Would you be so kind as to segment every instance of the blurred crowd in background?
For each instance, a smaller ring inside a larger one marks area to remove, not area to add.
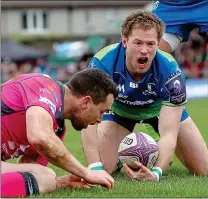
[[[88,64],[92,57],[96,52],[90,51],[85,51],[83,54],[69,59],[64,59],[56,58],[42,57],[32,61],[14,62],[9,57],[2,60],[1,67],[1,82],[4,82],[22,73],[29,73],[33,72],[42,73],[48,74],[53,77],[60,81],[65,82],[75,73],[86,68],[87,68]],[[182,70],[185,72],[186,78],[201,78],[205,77],[208,78],[208,48],[207,41],[202,37],[198,35],[197,30],[191,32],[189,41],[183,43],[177,48],[173,54],[174,57],[177,61]],[[119,42],[119,40],[108,38],[101,47],[103,47],[113,43]]]
[[[186,78],[199,78],[208,77],[208,49],[207,40],[203,39],[204,38],[198,35],[198,30],[196,29],[190,33],[190,40],[181,44],[174,52],[173,55],[176,60],[181,68],[185,72]]]

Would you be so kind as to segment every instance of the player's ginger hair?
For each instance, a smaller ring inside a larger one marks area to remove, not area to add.
[[[154,14],[150,12],[142,10],[137,10],[132,12],[125,18],[125,19],[121,25],[121,34],[127,38],[131,33],[133,28],[140,28],[146,30],[153,28],[155,28],[157,32],[158,36],[158,42],[161,39],[165,30],[165,24]]]

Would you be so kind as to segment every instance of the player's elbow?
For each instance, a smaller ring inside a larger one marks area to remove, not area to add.
[[[48,141],[49,140],[45,137],[47,136],[44,136],[44,133],[37,133],[39,134],[35,134],[28,136],[28,141],[32,146],[36,148],[40,148],[45,145]]]
[[[166,133],[168,134],[164,134],[160,137],[160,141],[158,141],[165,144],[163,145],[168,145],[168,148],[172,150],[173,151],[175,150],[177,142],[177,134],[176,136],[173,132],[172,134],[170,133]]]

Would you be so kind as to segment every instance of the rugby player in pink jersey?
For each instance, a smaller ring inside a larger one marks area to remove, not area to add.
[[[2,124],[1,129],[2,133],[1,142],[1,161],[2,197],[23,197],[35,194],[42,194],[49,193],[60,187],[89,188],[88,183],[93,184],[99,184],[105,186],[111,190],[114,186],[114,181],[112,177],[104,171],[92,171],[83,166],[76,158],[71,155],[62,142],[66,130],[65,123],[65,119],[69,119],[74,129],[80,130],[90,125],[101,122],[103,113],[109,110],[114,98],[116,95],[116,86],[109,76],[97,69],[86,69],[74,75],[65,85],[45,75],[39,74],[24,74],[16,77],[8,81],[1,85],[1,116]],[[57,177],[54,171],[47,167],[48,162],[71,173],[65,176]],[[5,161],[12,158],[19,158],[17,163],[10,163]]]

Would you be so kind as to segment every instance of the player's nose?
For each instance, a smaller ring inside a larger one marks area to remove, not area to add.
[[[140,53],[143,54],[147,54],[148,53],[148,49],[146,45],[143,45],[141,50]]]
[[[102,119],[102,115],[101,117],[100,115],[96,121],[97,123],[101,123]]]
[[[97,121],[97,123],[101,123],[101,119],[97,119],[96,123]]]

